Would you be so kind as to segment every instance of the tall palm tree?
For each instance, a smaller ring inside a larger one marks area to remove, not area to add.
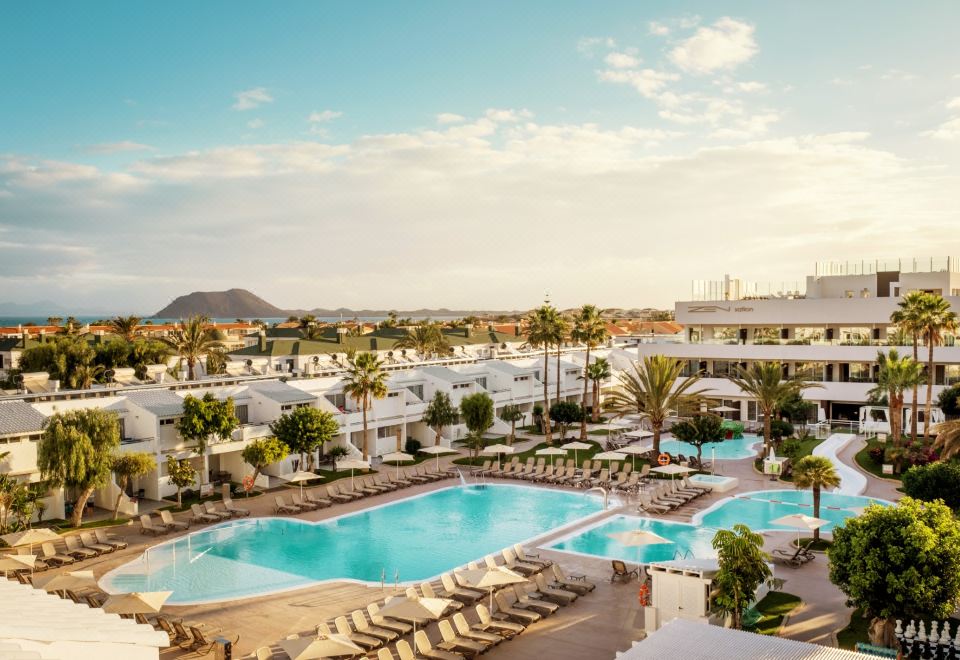
[[[792,475],[795,488],[800,489],[811,488],[813,493],[813,517],[818,518],[820,514],[821,489],[840,487],[841,479],[832,461],[824,456],[808,455],[797,462],[793,469]],[[820,540],[820,531],[818,527],[813,532],[813,539],[815,543]]]
[[[783,380],[783,367],[779,361],[771,362],[755,362],[747,369],[738,366],[735,374],[726,377],[745,393],[755,399],[764,417],[764,453],[768,453],[771,439],[771,422],[774,415],[784,400],[809,388],[822,386],[818,384],[797,379]]]
[[[561,352],[564,341],[570,336],[570,323],[564,315],[559,315],[556,322],[554,343],[556,348],[556,392],[555,403],[559,403],[561,398]]]
[[[118,316],[113,318],[108,322],[112,333],[121,337],[130,344],[136,339],[138,332],[138,328],[142,320],[140,317],[132,316]]]
[[[877,385],[867,393],[878,398],[886,394],[888,402],[890,419],[891,433],[895,447],[899,447],[901,443],[903,415],[904,391],[915,386],[923,380],[923,370],[921,364],[909,356],[900,356],[896,349],[891,349],[886,353],[879,351],[877,357],[877,363],[879,367]]]
[[[925,438],[929,434],[935,373],[934,354],[934,347],[942,342],[944,333],[957,330],[957,314],[951,310],[951,304],[939,294],[927,294],[921,318],[920,333],[928,346],[927,377],[927,383],[923,433]]]
[[[653,434],[653,452],[660,454],[660,438],[664,424],[672,412],[686,406],[698,403],[704,390],[692,390],[693,386],[700,380],[699,374],[681,379],[684,364],[679,360],[661,355],[645,356],[642,362],[633,364],[634,373],[624,372],[618,375],[619,385],[605,401],[604,407],[619,416],[634,414],[650,422]]]
[[[393,347],[397,349],[412,349],[422,356],[427,356],[433,353],[445,353],[449,348],[449,343],[440,326],[434,323],[428,323],[407,330],[405,335],[399,338]]]
[[[197,362],[211,350],[222,346],[221,342],[216,339],[212,330],[209,326],[209,317],[198,315],[189,318],[167,336],[162,338],[179,356],[181,360],[186,361],[188,368],[188,380],[195,380],[195,367]]]
[[[609,336],[605,321],[601,317],[601,310],[593,304],[584,304],[574,317],[573,329],[571,333],[571,339],[586,346],[583,393],[582,398],[582,408],[586,412],[589,380],[588,373],[590,362],[590,354],[592,349],[603,344]],[[580,440],[587,440],[587,419],[585,414],[581,420]]]
[[[899,309],[891,315],[891,321],[897,324],[899,330],[909,335],[912,345],[912,352],[913,360],[919,363],[919,341],[921,329],[922,310],[924,306],[925,293],[920,291],[914,291],[906,294],[898,304]],[[911,437],[916,438],[918,434],[917,424],[918,394],[919,381],[912,388],[911,427]]]
[[[546,444],[552,444],[551,427],[549,413],[550,404],[548,383],[549,377],[549,352],[551,347],[557,340],[560,315],[556,308],[549,304],[545,304],[529,313],[527,319],[528,323],[527,344],[535,348],[543,348],[544,354],[544,367],[542,375],[544,412],[542,416]]]
[[[363,418],[363,437],[362,448],[363,460],[367,460],[369,456],[368,443],[368,423],[367,414],[373,398],[382,399],[387,395],[386,380],[388,376],[386,372],[382,371],[382,362],[378,360],[375,353],[367,352],[361,352],[356,355],[343,378],[345,394],[354,400],[361,406]]]
[[[323,329],[313,322],[301,327],[300,332],[300,337],[305,340],[317,341],[323,338]]]
[[[592,384],[592,422],[596,424],[599,420],[600,396],[600,391],[601,383],[611,377],[612,373],[610,362],[605,358],[596,358],[593,363],[588,365],[587,370],[586,377]]]
[[[934,450],[938,451],[941,459],[946,460],[953,458],[960,455],[960,419],[954,419],[939,424],[933,429],[938,433],[932,447]]]

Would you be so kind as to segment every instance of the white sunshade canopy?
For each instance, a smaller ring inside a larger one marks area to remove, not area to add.
[[[173,591],[158,591],[156,592],[135,592],[110,595],[101,607],[105,612],[121,614],[151,614],[158,613]]]
[[[423,619],[438,620],[453,601],[439,598],[423,598],[395,597],[388,600],[380,610],[379,615],[402,620]]]
[[[76,591],[81,589],[92,588],[97,588],[97,582],[91,570],[82,570],[78,571],[70,571],[58,574],[53,574],[36,576],[33,581],[33,585],[37,588],[50,592],[64,590]]]
[[[722,413],[727,412],[739,412],[740,409],[724,405],[719,406],[708,409],[712,412],[718,412]]]
[[[9,554],[0,556],[0,572],[5,572],[28,569],[33,570],[37,555],[25,555]]]
[[[667,464],[669,465],[655,467],[650,471],[670,475],[684,474],[697,471],[696,469],[675,464]]]
[[[649,437],[653,437],[654,433],[650,431],[643,429],[635,429],[624,433],[624,436],[632,438],[638,438],[640,439]]]
[[[482,454],[509,454],[515,452],[515,448],[511,446],[503,444],[497,444],[491,445],[483,449]]]
[[[29,529],[4,535],[0,537],[8,546],[13,547],[27,546],[40,543],[59,540],[60,535],[47,528]]]
[[[555,456],[566,455],[567,451],[561,448],[551,447],[546,447],[535,452],[535,455],[540,456]]]
[[[607,536],[617,541],[622,545],[629,547],[633,547],[660,544],[668,544],[674,542],[652,532],[639,529],[609,534]]]
[[[313,480],[318,480],[323,479],[323,477],[314,473],[300,470],[291,474],[282,476],[281,478],[290,483],[300,483]]]
[[[402,452],[394,452],[382,456],[381,459],[385,462],[404,462],[411,461],[415,460],[415,457],[409,454]]]
[[[338,461],[336,465],[338,470],[343,470],[366,469],[370,469],[370,462],[356,459],[346,459],[348,460]]]
[[[503,567],[499,567],[495,569],[489,568],[483,568],[460,571],[456,573],[459,583],[466,587],[488,589],[499,586],[510,584],[515,584],[527,582],[527,579],[515,572]]]
[[[422,447],[417,451],[420,453],[441,455],[439,454],[456,454],[460,453],[459,450],[439,445]]]
[[[363,649],[350,640],[347,636],[338,634],[318,638],[312,637],[305,637],[297,639],[279,641],[278,644],[292,660],[304,660],[349,655],[357,655],[363,652]]]
[[[771,521],[771,524],[802,530],[814,530],[829,524],[831,521],[802,514],[790,514]]]
[[[637,455],[648,453],[653,449],[652,445],[630,445],[632,446],[621,447],[616,450],[617,453]]]
[[[593,457],[594,460],[614,460],[621,461],[627,458],[626,454],[619,451],[609,451],[596,454]]]
[[[594,448],[594,445],[579,441],[572,441],[564,444],[560,446],[561,449],[570,450],[588,450]]]

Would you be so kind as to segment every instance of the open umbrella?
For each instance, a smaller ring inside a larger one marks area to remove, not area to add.
[[[391,597],[380,611],[381,616],[412,622],[414,638],[416,631],[416,622],[423,619],[438,620],[453,601],[448,599],[432,598],[407,597]]]
[[[515,447],[503,444],[495,444],[484,448],[481,453],[486,454],[497,454],[498,469],[500,465],[500,458],[501,454],[511,454],[515,452]]]
[[[349,655],[353,656],[363,654],[363,649],[350,640],[346,635],[332,634],[328,636],[316,637],[308,637],[280,640],[278,644],[291,660],[307,660]]]
[[[631,455],[633,469],[636,470],[635,459],[636,455],[645,454],[652,450],[652,446],[646,445],[639,445],[635,446],[629,446],[618,449],[616,453],[619,453]]]
[[[48,528],[32,528],[25,530],[7,534],[0,537],[8,546],[12,547],[29,546],[31,551],[34,544],[59,540],[59,535]]]
[[[106,613],[125,614],[154,614],[159,612],[166,601],[173,592],[169,591],[158,591],[156,592],[135,592],[110,595],[101,607]]]
[[[33,570],[35,565],[36,555],[25,555],[10,554],[0,557],[0,569],[6,578],[8,572],[24,570],[25,569]]]
[[[635,430],[625,431],[624,436],[635,439],[641,439],[654,436],[653,432],[643,429],[633,429]]]
[[[573,441],[561,445],[560,448],[568,451],[572,449],[575,451],[575,463],[579,465],[578,456],[578,450],[586,450],[593,449],[595,445],[579,441]]]
[[[435,445],[433,446],[423,447],[419,449],[419,453],[423,453],[436,455],[436,468],[439,472],[439,456],[442,454],[456,454],[460,453],[458,450],[440,445]]]
[[[617,541],[622,545],[629,547],[635,547],[648,545],[673,543],[674,542],[647,530],[636,529],[627,531],[608,534],[607,536]]]
[[[97,588],[97,582],[92,571],[88,570],[83,570],[79,571],[70,571],[58,574],[39,576],[35,577],[33,582],[34,587],[43,589],[48,592],[67,590],[75,591],[88,588]]]
[[[790,514],[771,521],[771,524],[797,529],[797,544],[800,548],[800,535],[803,530],[812,531],[831,523],[831,521],[802,514]]]
[[[708,409],[712,412],[724,413],[729,412],[738,412],[739,408],[732,407],[724,405],[721,405]]]
[[[350,469],[351,473],[351,489],[353,489],[354,483],[354,469],[369,469],[370,465],[368,461],[364,461],[355,459],[350,459],[338,462],[337,467],[343,469]]]
[[[526,582],[527,578],[503,566],[495,568],[484,567],[456,572],[457,581],[464,586],[473,588],[490,590],[490,611],[493,612],[493,593],[495,587]]]
[[[392,452],[381,457],[383,462],[393,462],[397,463],[396,468],[397,478],[399,478],[399,464],[401,463],[415,460],[414,456],[401,452]]]
[[[608,451],[606,452],[602,452],[594,455],[592,460],[620,461],[626,460],[626,454],[619,451]]]
[[[303,483],[307,481],[322,479],[323,477],[314,473],[300,470],[290,475],[280,477],[289,483],[299,483],[300,487],[300,496],[303,497]]]
[[[551,467],[553,467],[554,456],[559,456],[557,455],[565,456],[567,452],[564,449],[552,447],[546,447],[535,452],[535,455],[540,456],[551,456]]]
[[[679,474],[687,474],[694,471],[695,473],[696,469],[671,463],[666,465],[653,468],[650,472],[656,472],[660,474],[671,475],[672,478]]]

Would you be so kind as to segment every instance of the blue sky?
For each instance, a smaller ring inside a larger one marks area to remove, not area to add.
[[[244,285],[280,305],[529,307],[549,288],[560,304],[663,305],[683,296],[691,279],[733,272],[754,280],[798,279],[819,259],[950,252],[960,241],[940,231],[956,224],[960,131],[960,5],[954,3],[830,2],[556,2],[8,3],[0,27],[0,123],[0,298],[23,301],[44,298],[102,308],[152,311],[180,292]],[[585,234],[595,253],[578,273],[566,266],[582,251]]]

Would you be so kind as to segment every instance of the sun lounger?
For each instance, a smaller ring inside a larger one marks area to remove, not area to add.
[[[116,549],[124,549],[129,546],[127,542],[119,539],[100,528],[98,528],[93,531],[98,542],[108,545],[112,545]]]
[[[337,633],[348,637],[351,641],[367,650],[375,649],[383,645],[383,640],[377,638],[370,635],[366,635],[358,633],[352,629],[345,616],[340,616],[335,618],[334,623]]]
[[[304,492],[304,496],[307,501],[317,505],[318,508],[323,508],[332,506],[333,502],[329,499],[318,496],[316,492],[308,490]]]
[[[700,494],[706,494],[710,492],[710,489],[702,488],[696,486],[692,483],[688,477],[685,476],[680,480],[684,490],[689,491],[697,492]]]
[[[146,534],[158,535],[166,533],[167,531],[166,527],[161,527],[155,526],[149,514],[141,514],[140,519],[141,533]]]
[[[530,553],[520,544],[514,544],[513,549],[514,554],[519,561],[535,565],[538,565],[545,568],[553,564],[551,560],[545,558],[541,558],[538,554]]]
[[[568,577],[563,570],[558,564],[553,564],[551,568],[553,573],[553,584],[561,588],[575,592],[581,595],[584,595],[595,589],[596,585],[583,579],[575,579],[572,575]]]
[[[205,655],[212,651],[214,646],[222,635],[219,635],[211,641],[206,636],[207,634],[198,627],[192,625],[188,627],[192,638],[187,641],[181,642],[179,646],[181,649],[193,651],[199,656]],[[240,636],[239,635],[230,642],[234,646],[239,642]]]
[[[412,486],[415,483],[405,477],[405,473],[401,473],[397,471],[386,471],[386,477],[389,482],[397,485],[401,488]]]
[[[195,503],[191,505],[191,513],[192,511],[191,521],[198,523],[208,523],[219,522],[223,519],[219,516],[206,513],[200,508],[199,504]]]
[[[639,504],[638,505],[638,512],[641,512],[649,514],[663,514],[668,512],[672,509],[670,506],[653,503],[649,495],[641,495]]]
[[[590,483],[593,473],[592,469],[588,468],[582,472],[581,476],[568,480],[569,484],[575,487],[581,487]]]
[[[550,586],[542,574],[537,574],[534,578],[534,582],[537,588],[536,594],[539,594],[539,598],[546,600],[551,601],[560,605],[568,605],[574,602],[579,596],[574,592]]]
[[[508,618],[508,620],[515,621],[524,624],[530,624],[538,621],[543,617],[538,613],[531,610],[514,607],[507,599],[505,594],[502,591],[494,594],[494,600],[497,605],[498,612]]]
[[[605,485],[609,480],[609,471],[607,468],[603,468],[597,476],[589,480],[588,485],[591,487],[596,487]]]
[[[491,472],[491,468],[493,461],[491,460],[485,460],[481,467],[476,470],[477,473],[482,474],[486,474]]]
[[[487,642],[482,642],[464,637],[457,634],[454,630],[450,621],[445,619],[438,622],[438,627],[442,640],[438,645],[439,650],[450,651],[463,653],[471,656],[475,656],[486,651],[492,645]]]
[[[302,510],[308,510],[312,511],[317,509],[318,505],[314,503],[305,501],[300,498],[299,494],[293,493],[291,496],[291,500],[294,506],[295,506]]]
[[[530,609],[539,613],[544,616],[555,613],[559,609],[559,605],[555,603],[540,600],[530,595],[525,585],[513,584],[513,590],[517,600],[515,607]]]
[[[339,503],[343,503],[352,501],[355,497],[351,496],[340,494],[339,489],[336,485],[329,485],[326,490],[329,498]]]
[[[402,635],[408,633],[412,630],[412,626],[408,623],[393,619],[383,617],[379,612],[379,607],[376,603],[372,603],[367,606],[367,612],[373,625],[390,630],[394,631]]]
[[[351,619],[354,629],[360,634],[367,635],[378,638],[384,642],[391,642],[395,640],[399,637],[399,632],[382,627],[374,626],[369,623],[361,610],[354,610],[351,614]]]
[[[435,660],[463,660],[464,656],[460,654],[449,651],[433,648],[426,634],[423,630],[417,630],[414,635],[414,640],[418,656]]]
[[[250,510],[234,505],[232,499],[228,497],[223,497],[223,504],[226,510],[239,517],[242,516],[250,516]]]
[[[459,636],[486,644],[488,646],[492,646],[504,641],[505,636],[497,634],[493,632],[486,632],[473,629],[467,621],[462,613],[455,613],[451,619],[454,629]]]
[[[481,600],[487,595],[483,592],[456,585],[453,576],[449,573],[445,573],[441,575],[442,590],[440,592],[440,597],[450,599],[455,599],[466,604],[472,604]]]
[[[528,576],[543,570],[544,566],[540,564],[525,562],[519,560],[512,548],[505,548],[500,552],[505,562],[505,566],[509,569]]]
[[[430,479],[426,477],[419,474],[416,468],[412,468],[404,472],[404,478],[418,484],[426,483],[430,481]]]
[[[619,579],[628,581],[635,577],[639,579],[639,568],[635,569],[628,569],[625,563],[620,560],[612,560],[612,573],[610,579],[611,582]]]
[[[94,536],[91,532],[81,532],[79,535],[82,546],[101,554],[113,553],[116,549],[114,546],[97,542]]]
[[[382,492],[379,488],[372,488],[367,485],[365,479],[361,478],[354,478],[352,486],[352,491],[364,494],[365,495],[376,495]],[[342,487],[342,489],[346,487]]]
[[[102,553],[95,550],[83,547],[78,537],[74,535],[69,535],[64,537],[64,542],[66,546],[66,553],[79,559],[87,559],[95,557]]]
[[[383,474],[378,474],[373,477],[374,485],[382,488],[388,491],[392,491],[397,490],[401,485],[389,482]]]
[[[441,598],[436,593],[429,582],[423,582],[419,587],[424,598]],[[446,610],[447,614],[463,609],[464,604],[458,600],[453,599]]]
[[[160,510],[161,524],[165,526],[168,531],[173,530],[184,530],[189,529],[191,523],[184,521],[176,521],[168,510]]]
[[[229,510],[217,510],[213,502],[208,501],[203,503],[203,511],[209,515],[215,516],[223,520],[232,519],[233,515]]]
[[[475,609],[479,619],[478,623],[472,625],[472,629],[484,632],[493,632],[511,638],[519,634],[525,630],[525,625],[514,621],[499,620],[493,619],[488,609],[483,604],[478,604]]]
[[[771,552],[771,558],[776,562],[784,564],[793,568],[797,568],[812,560],[815,556],[804,547],[797,547],[795,550],[779,548],[775,549]]]
[[[275,498],[275,512],[278,514],[293,514],[300,513],[299,507],[288,504],[284,501],[282,496],[277,495]]]

